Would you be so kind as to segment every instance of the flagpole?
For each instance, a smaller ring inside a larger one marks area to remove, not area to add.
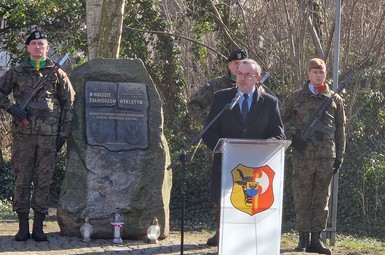
[[[336,235],[337,213],[338,191],[338,184],[339,174],[338,172],[332,176],[332,184],[331,195],[329,199],[329,216],[326,230],[323,232],[322,237],[323,241],[326,242],[326,239],[329,239],[330,245],[334,246],[336,241]],[[338,84],[339,68],[339,59],[340,37],[340,29],[341,7],[341,0],[336,0],[336,11],[335,34],[334,55],[333,78],[333,90],[336,92],[339,86]]]
[[[333,78],[333,89],[335,92],[338,88],[338,84],[339,64],[339,58],[340,38],[340,29],[341,9],[341,0],[336,0],[336,9],[335,36],[334,51]]]

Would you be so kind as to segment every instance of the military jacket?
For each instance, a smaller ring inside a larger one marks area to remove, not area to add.
[[[200,124],[204,125],[207,118],[210,106],[215,92],[221,89],[233,87],[235,85],[235,81],[231,78],[229,74],[227,75],[215,78],[209,81],[194,94],[188,104],[188,109],[189,113],[194,120]]]
[[[13,132],[27,134],[50,135],[55,135],[60,134],[65,137],[68,136],[69,128],[73,115],[73,105],[75,93],[70,81],[64,71],[60,69],[58,71],[49,75],[42,89],[36,95],[27,107],[29,124],[25,126],[20,122],[13,120]],[[34,66],[30,64],[29,60],[16,67],[12,68],[3,75],[0,79],[0,106],[6,109],[10,108],[12,104],[17,103],[23,106],[31,94],[34,84],[54,67],[54,63],[49,59],[47,59],[47,66],[37,71]],[[9,97],[12,93],[15,102],[12,102]]]
[[[345,126],[346,120],[343,101],[340,95],[336,94],[326,85],[325,89],[320,93],[316,95],[313,94],[308,87],[308,81],[304,87],[288,95],[281,108],[281,116],[283,121],[286,126],[286,130],[290,130],[287,136],[290,137],[295,134],[301,135],[309,124],[315,113],[325,99],[333,96],[333,101],[321,119],[323,126],[331,132],[324,133],[316,130],[315,137],[316,141],[319,141],[318,146],[311,141],[307,141],[306,147],[303,153],[305,158],[337,158],[342,161],[344,156],[346,140],[345,133]]]

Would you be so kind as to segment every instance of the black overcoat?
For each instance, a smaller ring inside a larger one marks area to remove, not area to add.
[[[240,108],[238,104],[231,110],[225,110],[219,117],[207,130],[202,136],[204,143],[213,151],[217,143],[220,138],[232,138],[255,139],[272,139],[285,140],[284,129],[280,114],[278,99],[268,94],[260,92],[257,88],[253,95],[253,100],[246,121],[243,122]],[[206,121],[206,127],[218,114],[235,96],[237,92],[237,87],[217,91],[214,95],[208,117]],[[215,153],[213,158],[211,176],[211,184],[210,193],[213,202],[220,204],[221,174],[221,154]]]

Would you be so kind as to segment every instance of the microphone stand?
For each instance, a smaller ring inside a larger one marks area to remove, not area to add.
[[[200,140],[202,136],[222,114],[225,110],[233,110],[229,108],[231,103],[228,103],[204,128],[192,141],[187,147],[185,147],[171,163],[167,168],[167,170],[170,170],[178,161],[181,162],[182,174],[181,193],[182,197],[181,214],[181,225],[180,229],[181,235],[180,254],[183,255],[184,249],[184,238],[185,208],[185,201],[186,179],[186,155],[193,145],[197,143]]]

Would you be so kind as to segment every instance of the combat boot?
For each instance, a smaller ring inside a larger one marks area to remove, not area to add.
[[[304,252],[309,245],[309,232],[299,232],[299,241],[298,245],[295,249],[295,251],[299,251]]]
[[[214,236],[208,239],[207,241],[207,245],[212,246],[218,246],[219,240],[219,235],[218,231],[217,231]]]
[[[34,213],[34,217],[32,233],[32,237],[34,240],[38,242],[43,241],[48,241],[47,237],[43,231],[43,222],[45,218],[45,214],[38,212],[35,211]]]
[[[29,213],[24,213],[18,212],[17,215],[18,215],[19,223],[19,229],[16,235],[15,236],[15,241],[25,241],[29,239],[30,238],[29,227]]]
[[[320,237],[321,232],[312,232],[311,235],[311,241],[309,246],[307,247],[306,252],[322,254],[331,255],[331,250],[325,246]]]

